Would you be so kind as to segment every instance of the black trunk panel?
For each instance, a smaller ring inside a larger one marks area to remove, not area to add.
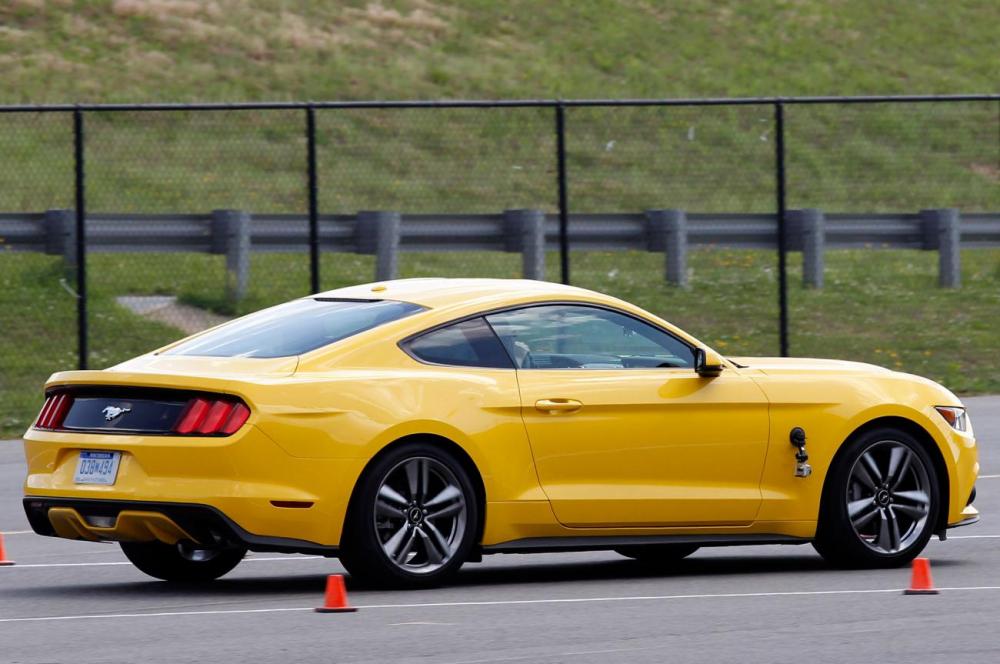
[[[73,398],[68,410],[58,426],[58,430],[88,432],[162,434],[170,433],[192,398],[199,394],[184,390],[171,390],[135,387],[97,386],[82,386],[66,388],[57,388],[50,395],[60,392]]]

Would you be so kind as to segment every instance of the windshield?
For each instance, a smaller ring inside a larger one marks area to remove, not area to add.
[[[412,303],[385,301],[302,299],[273,307],[245,316],[219,328],[180,344],[164,353],[168,355],[230,357],[269,358],[299,355],[420,311],[424,308]]]

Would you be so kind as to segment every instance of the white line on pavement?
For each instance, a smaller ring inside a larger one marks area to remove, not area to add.
[[[615,602],[630,602],[696,599],[780,597],[902,593],[902,588],[862,589],[741,593],[699,594],[571,598],[447,602],[356,605],[356,609],[393,609],[528,605]],[[157,612],[149,613],[96,614],[9,618],[0,618],[0,623],[83,620],[90,619],[132,618],[248,614],[314,611],[308,607],[278,607],[274,608],[194,611]],[[1000,591],[1000,586],[972,586],[968,587],[940,587],[938,591]]]
[[[0,532],[0,535],[8,536],[9,535],[14,535],[33,534],[33,531],[29,530],[24,530],[20,531],[6,531]]]
[[[977,479],[993,479],[1000,478],[1000,474],[992,474],[988,475],[979,475]]]

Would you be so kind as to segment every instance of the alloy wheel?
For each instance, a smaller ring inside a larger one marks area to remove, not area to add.
[[[375,529],[384,554],[395,566],[412,574],[428,574],[447,564],[455,555],[462,542],[467,527],[468,509],[465,496],[458,479],[450,469],[437,459],[420,456],[406,459],[391,468],[382,481],[377,492],[373,514]]]
[[[846,495],[847,514],[856,535],[869,549],[881,554],[894,554],[906,549],[922,536],[931,508],[931,490],[928,473],[923,461],[910,447],[899,441],[882,440],[869,445],[855,461],[850,472]]]

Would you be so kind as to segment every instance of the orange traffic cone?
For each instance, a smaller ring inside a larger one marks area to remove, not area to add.
[[[903,592],[908,595],[938,594],[938,590],[934,589],[932,580],[929,560],[926,558],[915,558],[912,564],[912,574],[910,587]]]
[[[358,610],[348,605],[347,599],[347,595],[342,575],[329,575],[327,581],[325,596],[324,606],[316,608],[315,611],[320,613],[351,612]]]
[[[2,533],[0,533],[0,566],[11,566],[16,564],[13,560],[8,560],[6,554],[3,539]]]

